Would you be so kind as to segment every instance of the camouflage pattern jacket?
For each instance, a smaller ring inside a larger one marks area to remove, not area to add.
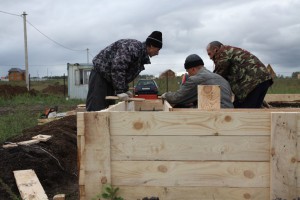
[[[146,48],[146,44],[136,40],[132,39],[122,39],[115,42],[104,49],[100,51],[98,55],[94,57],[93,61],[94,69],[102,75],[108,82],[111,82],[117,94],[125,92],[129,90],[128,84],[134,80],[144,68],[144,64],[150,64],[150,59],[147,53]]]
[[[232,94],[231,89],[229,84],[224,78],[217,74],[213,73],[205,68],[206,67],[202,67],[198,72],[196,75],[192,76],[189,77],[184,84],[182,84],[179,90],[175,92],[167,92],[165,97],[168,102],[172,104],[187,104],[196,102],[198,98],[198,85],[220,85],[221,91],[221,107],[224,108],[233,108],[233,105],[231,101]]]
[[[221,47],[215,55],[213,59],[215,66],[214,72],[224,77],[230,84],[231,88],[237,99],[241,101],[246,98],[249,93],[258,85],[263,82],[272,79],[272,78],[264,64],[255,56],[247,51],[240,48],[225,45]]]

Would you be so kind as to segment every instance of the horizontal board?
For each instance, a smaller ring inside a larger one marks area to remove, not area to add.
[[[135,111],[162,111],[164,106],[163,103],[162,99],[152,100],[148,100],[146,99],[145,101],[141,102],[134,102],[135,107]]]
[[[113,187],[119,187],[119,191],[118,191],[117,195],[122,197],[125,199],[141,199],[144,197],[158,197],[164,200],[244,200],[250,199],[253,200],[269,200],[270,198],[269,192],[269,188],[239,188],[217,187],[155,187],[147,186],[149,187],[137,186],[126,186],[118,185]]]
[[[300,94],[266,94],[265,98],[263,99],[268,102],[273,101],[300,101]]]
[[[111,159],[114,160],[204,160],[243,161],[270,161],[270,136],[111,136]]]
[[[217,187],[269,187],[270,181],[270,171],[268,162],[219,162],[173,161],[111,161],[111,176],[112,184],[135,186],[164,186],[162,187],[171,186],[194,186]]]
[[[270,135],[270,113],[266,112],[221,112],[213,111],[191,112],[184,111],[186,112],[110,112],[110,134],[113,135]]]

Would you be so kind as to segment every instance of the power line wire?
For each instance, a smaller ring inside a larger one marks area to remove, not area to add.
[[[16,14],[3,11],[0,10],[0,12],[6,14],[16,16],[21,17],[21,15]]]
[[[46,38],[50,40],[56,44],[66,49],[73,51],[87,51],[85,50],[80,50],[72,49],[67,47],[52,39],[48,36],[42,32],[27,20],[26,21],[26,22],[39,32],[41,34],[46,37]]]

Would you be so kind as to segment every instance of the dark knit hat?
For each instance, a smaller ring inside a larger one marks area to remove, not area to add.
[[[158,48],[162,48],[162,33],[159,31],[154,31],[147,37],[146,42],[147,46],[150,46],[151,45]]]
[[[204,65],[204,63],[200,56],[199,56],[196,54],[192,54],[188,56],[185,61],[184,65],[185,69],[187,69],[201,65]]]

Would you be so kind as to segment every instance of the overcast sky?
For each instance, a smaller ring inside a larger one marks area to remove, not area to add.
[[[67,63],[91,63],[93,57],[102,49],[117,40],[129,38],[144,41],[153,30],[160,30],[163,34],[163,46],[159,55],[151,58],[151,65],[145,65],[146,69],[141,74],[151,74],[156,76],[168,68],[180,74],[184,71],[183,64],[186,57],[190,54],[195,53],[201,56],[207,68],[213,71],[213,63],[209,58],[206,52],[206,47],[209,42],[216,40],[226,44],[243,48],[255,54],[263,63],[271,65],[276,73],[286,76],[290,76],[292,72],[300,71],[300,0],[250,0],[246,1],[236,0],[141,0],[29,0],[18,0],[10,1],[0,0],[0,22],[1,26],[0,37],[0,76],[6,76],[9,69],[13,67],[25,69],[23,18],[20,16],[24,10],[27,14],[27,27],[29,70],[30,76],[50,76],[67,74]],[[89,48],[89,55],[86,53]]]

